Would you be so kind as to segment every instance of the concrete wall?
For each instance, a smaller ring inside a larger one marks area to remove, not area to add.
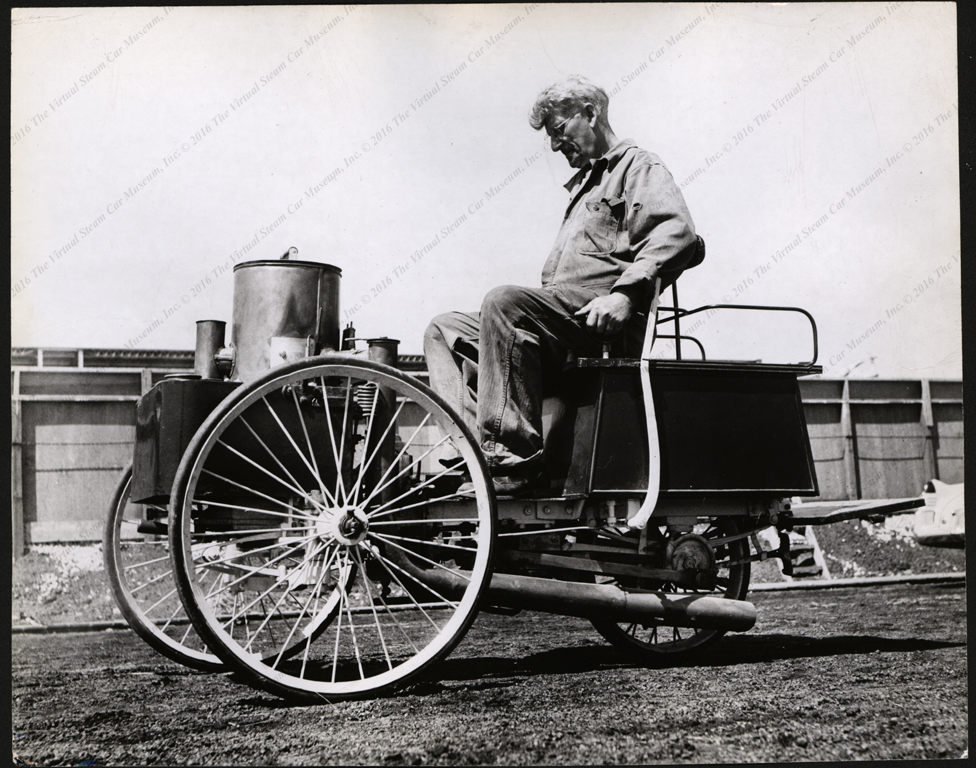
[[[193,352],[102,350],[14,350],[12,372],[12,534],[15,554],[31,543],[98,541],[115,485],[131,458],[135,429],[135,402],[165,375],[193,369]],[[823,500],[913,497],[933,477],[951,483],[963,482],[963,394],[961,381],[799,380]],[[425,381],[423,358],[402,355],[402,367]]]

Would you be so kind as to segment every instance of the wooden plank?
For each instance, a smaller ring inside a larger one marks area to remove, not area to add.
[[[57,521],[34,522],[29,525],[29,536],[31,544],[59,543],[72,542],[96,542],[101,541],[105,519],[87,519],[85,520]]]
[[[133,440],[114,443],[97,443],[37,444],[35,450],[35,471],[39,473],[50,471],[59,471],[74,472],[124,467],[133,458]]]
[[[12,402],[12,414],[11,418],[12,434],[11,469],[11,508],[12,530],[12,552],[14,559],[19,558],[24,554],[25,548],[23,481],[23,458],[21,404],[16,398],[17,388],[17,375],[15,374],[13,391],[15,398]]]
[[[844,440],[845,495],[849,499],[859,498],[860,494],[857,471],[857,448],[854,436],[850,404],[850,382],[845,379],[843,389],[843,398],[841,420],[841,430]]]
[[[926,460],[926,429],[923,422],[922,404],[887,406],[852,404],[852,413],[857,442],[858,468],[861,496],[872,498],[897,498],[919,494],[931,475],[931,469]]]
[[[79,444],[84,445],[125,443],[132,444],[135,439],[135,424],[62,423],[60,424],[38,424],[34,431],[34,442],[39,445],[58,445]]]
[[[922,417],[925,428],[925,444],[926,464],[929,470],[929,475],[933,478],[938,479],[938,471],[937,446],[935,438],[935,427],[930,384],[929,380],[922,380],[922,389],[923,402],[922,409]]]
[[[141,376],[137,373],[104,372],[94,375],[87,369],[71,369],[62,370],[54,369],[21,371],[21,394],[26,395],[60,395],[72,397],[99,395],[126,395],[139,397],[140,391]]]
[[[83,403],[98,402],[125,402],[136,403],[141,398],[137,395],[24,395],[20,399],[24,401],[43,402]]]
[[[36,502],[36,523],[56,523],[81,520],[105,519],[123,466],[94,470],[67,472],[41,472],[35,474]]]

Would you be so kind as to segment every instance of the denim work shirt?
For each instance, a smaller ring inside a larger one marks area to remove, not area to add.
[[[640,149],[630,140],[622,140],[588,168],[581,169],[565,186],[570,195],[570,203],[550,255],[543,268],[542,283],[544,288],[580,286],[602,296],[615,290],[625,292],[641,309],[649,301],[654,279],[660,275],[663,288],[675,280],[695,254],[697,243],[694,225],[681,192],[658,155]]]

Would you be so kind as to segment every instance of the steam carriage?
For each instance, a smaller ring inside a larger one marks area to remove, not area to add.
[[[547,498],[496,498],[479,445],[457,414],[422,382],[397,370],[397,341],[339,335],[339,269],[287,257],[279,260],[246,262],[235,266],[232,345],[223,347],[224,323],[198,322],[195,373],[166,377],[139,401],[134,461],[115,494],[105,532],[106,564],[118,604],[134,630],[161,653],[197,669],[236,671],[253,685],[285,697],[312,700],[367,696],[412,679],[451,651],[481,611],[512,613],[524,608],[587,618],[604,638],[626,653],[647,657],[698,652],[729,631],[746,631],[756,622],[755,608],[747,601],[751,563],[776,556],[789,571],[790,497],[818,495],[817,482],[796,378],[818,373],[814,319],[802,309],[719,305],[690,310],[656,307],[656,326],[676,342],[676,360],[650,360],[651,331],[641,359],[579,359],[568,365],[558,390],[546,403],[546,461],[553,484]],[[814,353],[811,362],[787,364],[706,360],[701,344],[680,332],[682,318],[718,307],[801,313],[810,320]],[[766,552],[757,533],[772,526],[779,532],[780,548]],[[681,340],[699,344],[701,359],[682,359]],[[803,523],[825,523],[838,513],[821,511]],[[457,493],[467,478],[475,490]]]

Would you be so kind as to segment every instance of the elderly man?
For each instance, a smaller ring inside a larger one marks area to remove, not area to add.
[[[435,317],[425,333],[425,350],[432,387],[461,414],[481,443],[497,495],[532,496],[549,489],[543,464],[542,403],[545,390],[571,355],[600,356],[604,339],[624,332],[629,354],[638,354],[649,307],[657,285],[668,285],[697,258],[698,240],[682,194],[658,156],[638,148],[631,140],[618,140],[608,121],[608,95],[583,77],[571,76],[542,91],[529,114],[530,126],[545,130],[554,152],[561,152],[577,172],[566,185],[570,201],[553,248],[543,268],[541,289],[505,285],[489,291],[479,313],[452,312]]]

